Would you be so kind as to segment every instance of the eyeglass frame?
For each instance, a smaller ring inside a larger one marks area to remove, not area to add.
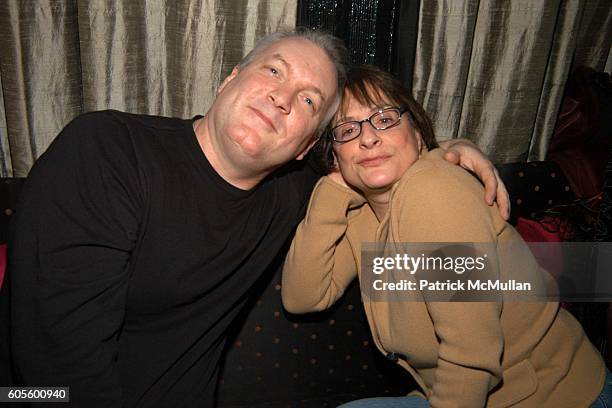
[[[387,130],[396,126],[401,122],[401,117],[404,113],[408,112],[408,109],[403,109],[399,107],[389,107],[385,108],[382,108],[377,111],[367,118],[363,120],[359,121],[356,120],[343,122],[337,125],[330,129],[331,138],[333,142],[339,144],[343,144],[352,141],[356,139],[361,135],[363,123],[367,122],[376,130],[382,131]],[[390,110],[397,111],[399,115],[397,122],[389,126],[384,128],[380,128],[376,126],[372,123],[372,119],[376,116],[387,111],[392,111]],[[341,126],[342,126],[348,123],[357,123],[359,128],[358,133],[352,138],[347,140],[341,141],[336,140],[335,134],[335,130]]]

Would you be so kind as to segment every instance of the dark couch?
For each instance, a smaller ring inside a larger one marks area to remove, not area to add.
[[[333,308],[325,312],[303,316],[290,315],[283,310],[280,298],[280,266],[282,259],[278,258],[277,267],[261,279],[254,291],[253,301],[244,312],[228,346],[228,352],[223,366],[218,395],[219,407],[316,407],[335,406],[342,402],[369,396],[402,395],[413,389],[414,383],[408,374],[393,362],[389,361],[376,350],[371,339],[357,285],[353,285]],[[537,218],[548,208],[573,202],[574,196],[560,168],[552,162],[535,162],[503,165],[498,167],[512,197],[512,222],[516,223],[518,217]],[[21,183],[20,179],[4,179],[1,184],[0,198],[2,207],[0,238],[6,239],[6,229]],[[591,330],[594,341],[602,338],[602,316],[596,316]],[[584,320],[593,319],[593,313],[587,308],[577,308]]]

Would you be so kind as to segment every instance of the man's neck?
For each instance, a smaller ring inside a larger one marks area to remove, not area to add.
[[[206,116],[193,122],[193,126],[195,134],[202,151],[213,168],[226,182],[237,188],[244,190],[249,190],[253,188],[265,178],[267,174],[255,175],[250,175],[244,174],[232,166],[230,158],[223,154],[223,149],[215,138],[211,136],[211,130]]]

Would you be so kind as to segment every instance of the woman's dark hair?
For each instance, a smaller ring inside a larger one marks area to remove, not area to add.
[[[379,106],[394,105],[406,110],[408,119],[413,127],[421,134],[424,144],[429,150],[438,147],[431,122],[426,112],[415,100],[408,89],[397,79],[387,72],[373,65],[359,65],[349,69],[346,83],[339,108],[320,140],[312,151],[317,157],[319,164],[328,172],[334,169],[334,163],[332,147],[333,142],[330,129],[337,124],[336,119],[344,116],[348,107],[348,102],[351,96],[360,104],[366,106]]]

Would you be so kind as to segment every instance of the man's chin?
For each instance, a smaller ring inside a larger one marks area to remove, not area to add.
[[[229,137],[232,142],[237,150],[247,157],[256,158],[261,156],[263,149],[263,145],[261,137],[257,134],[253,132],[248,134],[240,133],[234,135],[230,133]]]

